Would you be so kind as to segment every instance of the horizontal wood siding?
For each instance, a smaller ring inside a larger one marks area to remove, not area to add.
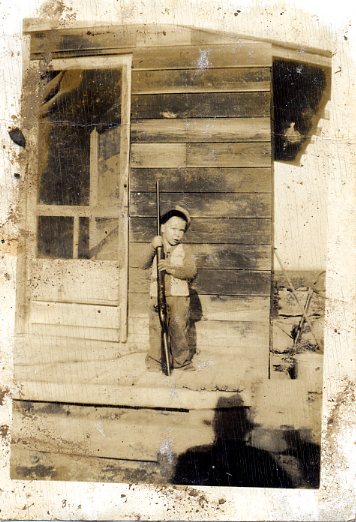
[[[177,204],[181,204],[189,209],[192,217],[210,217],[229,216],[232,218],[271,218],[272,207],[271,206],[271,195],[263,193],[208,193],[203,195],[196,193],[163,193],[161,198],[162,213],[172,208]],[[132,217],[154,217],[156,209],[155,197],[155,193],[132,193],[130,201],[130,212]]]
[[[228,69],[171,70],[143,71],[134,70],[132,77],[132,94],[138,94],[184,93],[195,92],[229,92],[270,91],[270,72],[268,68],[232,68]]]
[[[216,266],[222,266],[226,269],[271,270],[271,249],[269,245],[223,244],[204,244],[195,244],[190,246],[192,252],[195,258],[198,269],[203,268],[207,268],[216,269]],[[143,247],[142,243],[130,243],[130,258],[129,262],[131,267],[138,268],[140,267],[141,252]]]
[[[131,143],[142,142],[186,142],[190,143],[199,142],[206,142],[220,143],[218,142],[252,141],[252,142],[269,140],[271,135],[270,120],[268,117],[245,118],[201,118],[181,119],[175,118],[139,120],[132,124],[131,129]]]
[[[271,173],[270,168],[246,168],[193,167],[191,168],[156,168],[158,169],[151,168],[131,169],[130,187],[132,192],[155,192],[156,180],[159,180],[160,188],[160,193],[173,192],[184,194],[185,193],[231,193],[272,192]]]
[[[272,223],[270,218],[266,219],[242,218],[225,218],[223,217],[205,218],[195,217],[185,236],[186,243],[223,244],[262,244],[269,245],[271,240]],[[140,218],[134,217],[130,217],[130,238],[132,242],[149,242],[156,233],[156,219],[152,217],[144,217]]]
[[[250,66],[251,67],[267,67],[271,65],[270,44],[256,43],[250,44],[242,43],[240,44],[234,44],[198,46],[174,46],[164,49],[164,53],[161,48],[153,48],[137,49],[133,57],[133,69],[145,70],[178,69],[184,70],[189,69],[199,70],[202,69],[213,69],[230,67],[233,68]]]
[[[193,30],[186,28],[162,29],[158,26],[141,32],[135,26],[101,31],[66,30],[37,32],[31,39],[31,57],[38,59],[82,56],[132,54],[129,205],[129,314],[127,343],[120,343],[119,265],[114,261],[36,259],[30,284],[32,305],[29,336],[21,340],[15,356],[15,378],[25,398],[79,402],[164,407],[174,404],[190,408],[214,407],[223,390],[237,391],[239,383],[267,377],[271,272],[272,199],[270,102],[271,44],[239,41],[224,44],[221,35],[207,41],[192,40]],[[205,358],[206,368],[193,377],[174,375],[180,388],[179,399],[173,397],[164,375],[148,375],[144,365],[144,355],[148,347],[148,298],[149,272],[139,269],[139,251],[156,233],[155,180],[160,179],[162,213],[177,202],[187,207],[193,219],[185,240],[191,243],[198,267],[198,275],[192,286],[190,343]],[[125,438],[125,423],[120,424],[106,440],[97,430],[98,442],[75,439],[77,420],[67,428],[60,416],[49,421],[49,428],[33,437],[32,451],[49,451],[57,446],[56,435],[48,441],[48,433],[57,433],[71,451],[74,443],[80,455],[98,455],[97,450],[105,439],[100,455],[107,458],[156,459],[157,448],[143,447],[141,434],[131,446]],[[26,444],[27,423],[15,433],[24,448]],[[236,362],[240,361],[235,375],[228,371]],[[87,207],[80,207],[78,215],[87,216]],[[150,392],[156,387],[161,388],[153,397]],[[147,435],[160,440],[158,433]],[[62,209],[71,215],[72,208]]]
[[[211,118],[213,114],[216,118],[239,117],[268,117],[270,110],[270,95],[266,92],[236,93],[214,93],[165,94],[143,95],[133,95],[132,100],[131,113],[132,119],[157,119],[166,118],[170,119],[179,118]]]
[[[200,268],[198,275],[193,284],[198,293],[205,294],[230,295],[262,295],[269,296],[270,292],[270,273],[267,271],[227,270],[225,268],[211,269]],[[149,291],[149,273],[140,269],[131,268],[129,272],[130,284],[130,290],[133,292]]]
[[[264,296],[237,296],[205,295],[198,295],[192,292],[191,299],[191,317],[194,322],[200,320],[204,321],[208,320],[229,321],[248,321],[252,322],[257,321],[265,322],[269,316],[269,303]],[[147,312],[148,296],[144,297],[142,293],[131,293],[129,303],[130,317],[142,317],[147,316]]]
[[[186,242],[191,244],[198,268],[198,274],[192,286],[191,311],[197,351],[208,350],[227,354],[250,353],[260,371],[266,363],[269,346],[269,316],[271,283],[272,197],[270,99],[270,73],[271,55],[268,49],[246,43],[242,46],[218,45],[177,47],[150,54],[134,53],[132,83],[130,181],[130,232],[129,315],[133,319],[131,335],[146,346],[148,342],[148,326],[147,313],[150,272],[139,268],[143,243],[148,243],[156,233],[155,183],[160,180],[162,214],[177,203],[184,206],[191,212],[192,224],[185,237]]]
[[[194,143],[190,144],[176,143],[136,143],[131,146],[131,166],[137,168],[152,168],[197,167],[271,167],[271,157],[270,144],[263,142],[256,143]]]

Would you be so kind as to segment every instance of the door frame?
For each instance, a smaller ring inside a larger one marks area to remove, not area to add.
[[[132,54],[119,54],[114,56],[77,57],[73,58],[54,59],[45,64],[39,60],[34,60],[29,62],[28,76],[23,83],[25,88],[28,81],[31,99],[26,103],[28,116],[33,118],[33,100],[40,100],[40,90],[39,75],[41,71],[51,70],[90,69],[109,69],[120,68],[122,81],[120,98],[121,112],[119,177],[118,242],[119,290],[118,301],[119,323],[120,327],[119,342],[126,343],[128,333],[128,276],[129,224],[128,220],[129,200],[129,165],[130,141],[131,87]],[[78,231],[77,223],[80,215],[85,215],[85,207],[75,206],[71,209],[67,206],[55,205],[42,205],[38,203],[38,185],[39,179],[37,145],[39,137],[39,117],[37,104],[35,108],[36,116],[36,123],[29,126],[28,141],[28,150],[24,204],[25,208],[24,214],[25,218],[21,261],[19,260],[19,275],[22,281],[18,286],[16,332],[21,336],[29,332],[29,324],[31,300],[30,286],[31,282],[31,266],[32,260],[37,258],[37,229],[38,215],[53,215],[53,211],[56,206],[55,215],[62,215],[59,211],[63,210],[63,215],[67,215],[71,210],[76,212],[74,231]],[[73,238],[74,244],[77,239]],[[122,249],[123,244],[126,248]],[[35,93],[33,88],[35,84]]]

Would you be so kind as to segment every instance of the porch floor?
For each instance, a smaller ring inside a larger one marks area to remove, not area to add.
[[[197,391],[203,390],[210,391],[238,391],[242,383],[246,382],[250,383],[267,376],[268,367],[263,368],[247,358],[240,359],[232,355],[219,355],[212,353],[201,353],[196,355],[193,360],[195,371],[190,371],[179,369],[173,369],[170,376],[158,371],[148,371],[145,365],[145,353],[135,353],[125,355],[117,359],[115,366],[111,371],[114,384],[154,388],[185,388]],[[100,382],[103,368],[99,368],[96,382]]]
[[[268,367],[267,360],[263,366],[260,361],[256,361],[256,357],[250,359],[245,356],[240,358],[235,355],[231,355],[203,352],[196,354],[193,359],[195,371],[173,369],[169,377],[159,371],[148,371],[145,364],[146,351],[138,351],[107,359],[103,358],[87,361],[45,362],[35,365],[17,365],[16,372],[16,381],[23,382],[52,383],[94,385],[104,384],[114,386],[133,386],[155,388],[186,388],[197,391],[206,390],[237,391],[243,382],[252,382],[267,377]]]

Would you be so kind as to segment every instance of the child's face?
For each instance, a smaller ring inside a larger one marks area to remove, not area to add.
[[[163,237],[171,246],[178,245],[181,241],[184,235],[186,228],[186,224],[185,220],[177,216],[172,216],[161,228]]]

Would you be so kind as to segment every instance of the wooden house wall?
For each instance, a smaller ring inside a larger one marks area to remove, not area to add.
[[[133,52],[130,202],[130,222],[129,349],[133,342],[143,348],[147,342],[147,311],[148,275],[138,268],[138,252],[155,233],[154,202],[155,179],[160,178],[163,205],[178,201],[187,205],[193,216],[192,226],[187,236],[197,258],[199,273],[196,284],[203,316],[195,298],[193,310],[200,348],[230,353],[254,352],[263,372],[267,372],[268,334],[270,294],[272,226],[272,191],[270,113],[270,75],[271,53],[269,44],[234,45],[229,49],[224,45],[211,51],[213,45],[232,42],[228,36],[177,27],[171,32],[158,28],[128,26],[113,33],[112,27],[96,31],[71,30],[39,32],[31,37],[31,59],[64,56]],[[178,454],[191,446],[212,443],[214,410],[221,396],[230,397],[231,393],[204,388],[193,390],[187,386],[172,394],[171,385],[162,388],[151,380],[144,386],[120,384],[118,367],[119,343],[108,339],[99,341],[93,334],[99,316],[102,328],[117,329],[118,316],[112,312],[118,296],[116,262],[96,261],[96,276],[89,272],[92,285],[87,285],[86,261],[66,261],[57,266],[58,276],[67,282],[60,288],[53,285],[51,260],[37,260],[39,278],[33,281],[33,299],[40,301],[45,297],[48,303],[37,303],[34,313],[43,318],[43,326],[30,347],[18,345],[15,355],[15,370],[19,387],[13,409],[11,472],[13,479],[93,480],[167,482],[158,461],[163,440],[169,440],[171,452]],[[315,401],[305,407],[311,384],[298,380],[270,381],[239,391],[245,405],[277,412],[278,424],[306,428],[315,426]],[[47,339],[49,317],[58,325],[73,324],[71,340],[55,335]],[[99,285],[103,290],[101,302],[92,291]],[[189,46],[182,49],[163,47],[178,44]],[[56,311],[47,304],[60,301]],[[291,410],[290,404],[296,397],[299,403]]]
[[[248,353],[255,361],[263,376],[267,375],[268,368],[272,225],[272,187],[270,107],[271,44],[225,40],[217,35],[177,28],[175,36],[158,30],[143,35],[132,27],[123,33],[102,33],[98,36],[79,33],[63,35],[39,33],[31,38],[31,59],[43,59],[50,51],[54,57],[132,53],[131,126],[129,225],[129,300],[128,343],[119,344],[118,274],[116,261],[56,260],[38,259],[34,261],[31,288],[30,336],[20,336],[15,355],[15,377],[25,391],[27,383],[40,383],[35,392],[32,386],[21,397],[47,399],[43,382],[60,384],[64,371],[80,386],[97,379],[97,369],[100,364],[110,386],[114,378],[108,369],[115,369],[118,356],[126,351],[145,350],[148,345],[148,292],[149,272],[138,268],[138,252],[155,234],[155,180],[160,179],[162,210],[179,201],[190,210],[193,222],[185,240],[192,244],[199,271],[192,300],[192,313],[198,350],[229,355]],[[55,395],[58,400],[64,400],[66,392]],[[85,270],[89,262],[93,269]],[[99,286],[101,298],[95,292]]]
[[[197,350],[232,354],[241,347],[256,355],[256,364],[266,376],[268,367],[270,290],[271,286],[272,192],[270,108],[270,82],[271,48],[266,44],[251,44],[212,45],[205,49],[194,46],[176,47],[147,53],[139,51],[133,55],[131,118],[130,187],[129,314],[133,326],[130,337],[142,346],[148,343],[147,297],[150,272],[139,269],[138,260],[142,245],[150,241],[155,233],[155,180],[160,179],[162,213],[177,202],[190,210],[192,223],[185,240],[191,244],[199,267],[192,299],[192,317],[195,322]]]

